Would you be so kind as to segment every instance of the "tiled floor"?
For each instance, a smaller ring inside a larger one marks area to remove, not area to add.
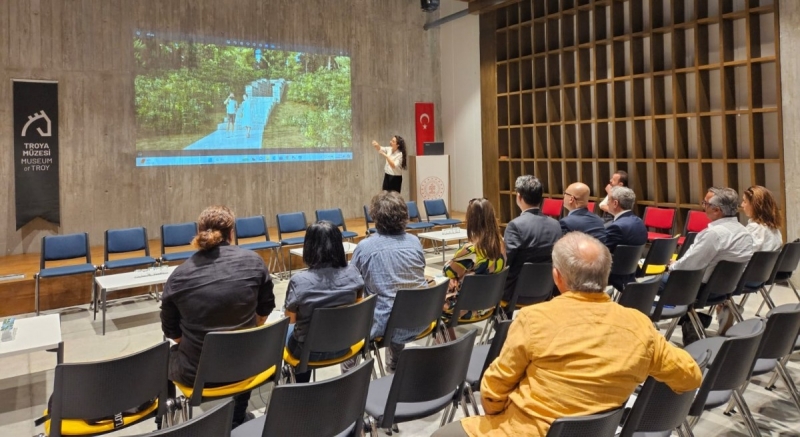
[[[108,359],[141,350],[161,340],[158,306],[152,299],[139,298],[112,302],[108,311],[107,334],[102,337],[100,321],[93,321],[87,306],[62,312],[62,330],[65,343],[65,362],[76,362]],[[41,427],[35,428],[32,420],[41,414],[52,390],[55,362],[55,354],[40,352],[0,360],[0,437],[28,437],[43,431]],[[800,436],[800,415],[780,381],[777,390],[771,392],[762,389],[770,375],[756,379],[746,392],[745,398],[754,414],[764,436]],[[696,436],[748,436],[740,416],[725,417],[719,409],[704,414],[695,431]],[[401,436],[428,436],[438,428],[440,417],[436,416],[400,425]],[[258,415],[262,415],[269,392],[269,387],[263,387],[251,396],[251,408]],[[123,430],[112,435],[127,436],[150,432],[154,429],[154,424],[150,422]],[[776,288],[774,295],[777,303],[797,303],[790,289]],[[430,253],[428,257],[428,274],[436,275],[441,273],[441,255]],[[274,289],[279,307],[284,302],[287,281],[278,281]],[[753,298],[747,303],[745,317],[752,317],[761,299]],[[794,358],[789,366],[796,381],[800,382],[800,360]],[[319,370],[318,380],[339,374],[338,368]],[[680,342],[679,331],[673,339]],[[462,417],[460,410],[455,418]]]

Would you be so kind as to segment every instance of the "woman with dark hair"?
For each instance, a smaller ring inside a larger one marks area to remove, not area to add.
[[[466,215],[467,233],[467,243],[460,247],[452,259],[447,262],[443,269],[444,274],[450,279],[450,284],[443,310],[446,315],[451,315],[455,306],[459,290],[464,277],[468,275],[482,275],[500,273],[506,266],[506,254],[505,245],[497,222],[492,204],[485,198],[471,200],[468,206]],[[480,319],[493,309],[487,309],[470,314],[463,314],[459,317],[466,319]]]
[[[193,387],[205,335],[210,332],[239,330],[263,325],[269,314],[275,307],[272,281],[261,257],[255,253],[230,244],[234,225],[234,215],[226,206],[210,206],[203,211],[198,220],[199,231],[192,243],[199,250],[182,264],[177,267],[167,280],[162,294],[161,316],[163,335],[177,343],[170,349],[169,366],[169,380]],[[250,392],[234,397],[233,428],[246,421],[246,411]],[[168,384],[172,391],[169,396],[174,398],[174,384]]]
[[[390,142],[390,147],[381,147],[377,141],[372,140],[372,146],[385,158],[386,162],[384,169],[385,173],[382,188],[385,191],[393,191],[400,192],[402,183],[402,170],[407,169],[407,154],[406,145],[404,139],[398,135],[395,135]]]
[[[746,227],[747,231],[752,235],[754,242],[754,251],[772,251],[779,250],[783,244],[782,235],[780,231],[781,219],[776,202],[770,191],[764,187],[756,185],[749,188],[743,192],[741,207],[746,215],[749,219],[749,223]]]
[[[327,221],[320,221],[309,226],[306,231],[303,250],[303,260],[309,269],[292,276],[288,285],[284,311],[291,323],[287,337],[287,347],[293,356],[299,357],[307,334],[313,312],[317,308],[330,308],[354,303],[364,286],[364,282],[358,270],[348,266],[342,242],[342,234],[338,227]],[[309,360],[316,361],[338,358],[347,354],[348,350],[331,353],[316,353],[312,351]],[[311,371],[295,375],[297,382],[309,382]]]

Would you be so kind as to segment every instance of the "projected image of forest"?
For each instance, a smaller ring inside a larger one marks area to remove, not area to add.
[[[163,40],[149,34],[140,34],[133,39],[136,68],[135,89],[136,127],[137,131],[136,147],[138,152],[154,151],[272,149],[342,150],[351,148],[351,81],[350,58],[342,55],[313,53],[278,49],[268,44],[234,42],[230,44]]]

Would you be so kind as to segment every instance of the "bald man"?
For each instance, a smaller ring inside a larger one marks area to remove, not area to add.
[[[567,416],[582,416],[606,411],[623,405],[639,383],[651,375],[678,393],[694,390],[700,386],[702,374],[694,359],[686,352],[672,345],[653,326],[648,317],[636,310],[625,308],[614,302],[604,292],[611,265],[611,256],[607,248],[595,239],[579,232],[573,232],[563,237],[555,244],[552,254],[554,280],[562,294],[550,301],[522,308],[510,326],[506,341],[498,357],[487,369],[482,379],[480,389],[485,415],[469,417],[439,429],[432,437],[520,436],[545,437],[554,419]]]
[[[564,193],[563,206],[569,211],[567,215],[560,220],[561,229],[563,234],[574,231],[580,231],[592,236],[605,243],[606,239],[606,230],[603,220],[598,216],[587,209],[590,191],[589,187],[585,183],[578,182],[570,185]]]

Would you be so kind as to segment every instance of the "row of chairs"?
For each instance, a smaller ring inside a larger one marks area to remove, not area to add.
[[[423,222],[417,205],[415,201],[406,201],[409,221],[406,225],[406,229],[410,231],[423,231],[430,230],[436,227],[445,227],[458,226],[463,223],[461,220],[452,218],[446,205],[443,199],[436,199],[432,200],[423,200],[427,221]],[[376,232],[374,225],[374,221],[370,215],[368,206],[364,204],[363,209],[366,228],[366,235],[368,236]]]

